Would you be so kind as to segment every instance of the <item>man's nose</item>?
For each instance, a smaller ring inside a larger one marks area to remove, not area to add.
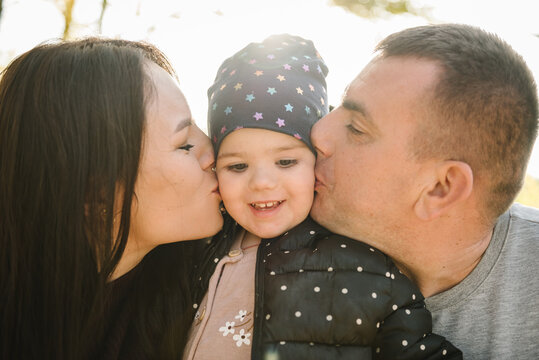
[[[334,147],[334,143],[332,137],[331,125],[330,124],[333,113],[329,113],[317,122],[313,127],[311,131],[311,141],[317,152],[318,156],[326,157],[330,156]]]

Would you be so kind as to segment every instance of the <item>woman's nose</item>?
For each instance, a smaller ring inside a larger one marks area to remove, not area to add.
[[[200,165],[203,170],[211,170],[215,164],[215,160],[213,148],[210,140],[206,134],[204,134],[198,127],[193,130],[197,132],[197,143],[198,151],[197,155],[198,159]]]

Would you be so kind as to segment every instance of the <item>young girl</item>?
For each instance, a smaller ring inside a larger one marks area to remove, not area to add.
[[[269,37],[264,42],[251,44],[224,62],[219,70],[214,84],[209,90],[209,129],[216,153],[216,168],[222,200],[232,219],[208,247],[208,262],[202,268],[200,290],[208,290],[201,303],[194,305],[198,310],[184,359],[351,359],[366,358],[442,358],[459,357],[461,353],[441,337],[431,334],[431,316],[424,306],[420,292],[395,266],[386,255],[358,241],[332,234],[307,217],[313,200],[315,151],[310,142],[310,127],[327,112],[326,80],[327,68],[311,42],[295,36],[282,35]]]

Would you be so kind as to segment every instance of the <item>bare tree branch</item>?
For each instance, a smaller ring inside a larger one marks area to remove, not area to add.
[[[70,30],[72,22],[72,13],[75,2],[75,0],[65,0],[64,3],[63,15],[65,20],[65,24],[64,28],[63,37],[64,40],[68,39],[70,35]]]
[[[107,0],[103,0],[102,2],[102,6],[99,19],[98,22],[98,33],[101,34],[102,34],[102,28],[104,15],[108,4]]]

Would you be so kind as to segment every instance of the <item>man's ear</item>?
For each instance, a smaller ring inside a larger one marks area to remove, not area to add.
[[[443,161],[435,170],[435,175],[431,183],[426,186],[414,206],[414,210],[417,216],[423,220],[431,220],[441,215],[455,204],[468,198],[472,192],[473,184],[473,173],[471,168],[467,163],[459,161]]]

